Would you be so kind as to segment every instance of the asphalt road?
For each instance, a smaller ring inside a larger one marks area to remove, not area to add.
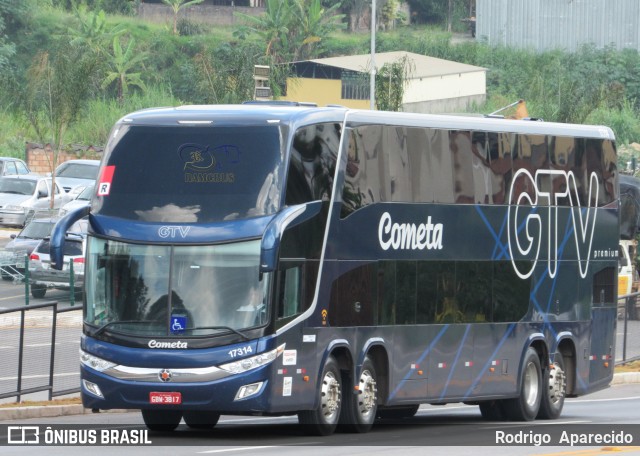
[[[132,445],[125,447],[92,447],[91,452],[110,454],[116,451],[137,456],[172,454],[258,454],[282,456],[304,452],[305,456],[327,455],[397,455],[406,456],[407,452],[433,456],[466,454],[481,455],[598,455],[615,453],[640,454],[640,384],[614,386],[581,398],[567,399],[562,417],[557,420],[526,422],[492,422],[482,420],[478,407],[459,404],[437,407],[424,405],[413,419],[380,422],[367,434],[338,433],[327,437],[307,436],[294,417],[277,417],[265,418],[224,416],[213,430],[193,430],[182,424],[177,431],[169,433],[147,432],[146,439],[152,444]],[[71,429],[114,429],[127,432],[144,429],[140,413],[102,413],[90,415],[46,418],[8,422],[2,422],[1,426],[32,426]],[[569,440],[584,434],[617,435],[627,440],[624,444],[584,445],[580,447],[560,446],[563,430]],[[6,439],[6,431],[0,426],[0,447],[3,454],[30,454],[37,448],[21,446],[2,446]],[[67,454],[71,455],[86,452],[86,448],[45,446],[48,455]],[[509,446],[506,442],[525,438],[542,440],[549,436],[551,446],[537,446],[533,443],[527,443],[523,446]]]

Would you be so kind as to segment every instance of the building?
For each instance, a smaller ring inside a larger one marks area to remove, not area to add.
[[[472,103],[484,103],[486,96],[486,68],[479,67],[402,51],[375,54],[375,61],[378,71],[383,65],[401,61],[406,57],[410,71],[406,83],[402,111],[430,113],[455,112],[464,110]],[[370,109],[370,54],[357,55],[308,60],[292,63],[295,76],[287,80],[286,93],[281,100],[314,102],[320,105],[336,104],[358,109]]]
[[[611,46],[617,49],[629,48],[640,50],[640,2],[636,0],[503,0],[476,0],[476,38],[493,46],[503,46],[540,51],[559,49],[574,52],[584,45],[593,45],[599,48]]]

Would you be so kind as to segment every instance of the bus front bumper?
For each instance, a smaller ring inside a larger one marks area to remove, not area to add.
[[[270,369],[266,366],[240,375],[233,375],[211,381],[181,383],[177,377],[174,381],[171,370],[165,369],[157,369],[157,377],[167,379],[161,382],[141,381],[133,381],[123,378],[118,378],[81,366],[81,394],[84,407],[92,409],[144,409],[205,410],[233,414],[250,410],[258,412],[269,412],[269,402],[263,393],[267,388]]]

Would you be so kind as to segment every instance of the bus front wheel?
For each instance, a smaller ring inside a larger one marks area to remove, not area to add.
[[[184,420],[188,427],[195,429],[212,429],[217,423],[221,415],[218,413],[207,411],[185,411],[183,416]]]
[[[146,426],[151,430],[156,431],[167,432],[175,430],[178,426],[182,418],[182,412],[174,410],[154,410],[145,409],[141,410],[142,416]]]
[[[519,392],[519,396],[515,398],[505,400],[504,407],[507,417],[513,421],[529,421],[534,420],[539,412],[543,389],[540,359],[535,349],[529,347],[524,358],[523,369],[521,376]]]
[[[538,418],[545,419],[555,419],[560,416],[563,408],[566,391],[566,374],[562,353],[556,352],[554,358],[554,362],[552,366],[544,370],[545,378],[548,382],[543,381],[543,386],[547,389],[542,395],[540,409],[538,414]]]
[[[341,412],[342,402],[342,386],[340,370],[336,361],[333,357],[329,357],[324,365],[317,391],[318,396],[317,401],[317,408],[314,410],[307,410],[298,412],[299,423],[304,427],[306,432],[315,435],[329,435],[333,433],[337,426]]]
[[[377,392],[377,376],[374,364],[370,358],[366,357],[363,363],[359,380],[357,385],[357,389],[350,384],[345,387],[345,397],[341,419],[341,428],[348,432],[364,433],[370,430],[376,418],[378,401]]]

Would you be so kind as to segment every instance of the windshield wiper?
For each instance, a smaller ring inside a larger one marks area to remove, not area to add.
[[[235,329],[228,326],[207,326],[205,327],[198,327],[188,328],[187,331],[206,330],[226,330],[234,333],[242,337],[243,339],[247,340],[251,340],[248,336],[241,332]]]
[[[149,324],[150,322],[146,320],[127,320],[123,321],[112,321],[105,324],[101,326],[91,333],[91,337],[94,337],[100,334],[110,326],[112,325],[119,324],[140,324],[142,323]]]

